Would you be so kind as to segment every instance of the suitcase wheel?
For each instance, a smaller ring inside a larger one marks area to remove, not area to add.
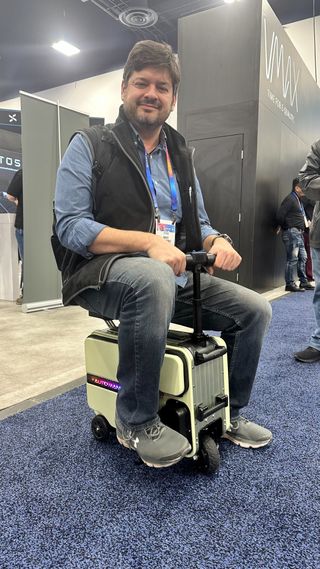
[[[217,445],[216,444],[212,437],[207,434],[202,437],[199,450],[198,457],[198,465],[201,471],[207,474],[211,474],[217,471],[219,467],[220,461],[220,457]]]
[[[106,442],[109,437],[109,436],[111,429],[110,425],[103,415],[97,415],[92,419],[91,426],[92,432],[96,440],[100,441],[101,442]]]

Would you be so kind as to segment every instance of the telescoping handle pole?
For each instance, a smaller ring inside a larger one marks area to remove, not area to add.
[[[200,343],[204,336],[202,326],[201,292],[200,283],[200,274],[203,267],[212,266],[215,260],[215,255],[206,253],[205,251],[198,251],[186,254],[186,266],[187,270],[191,270],[193,273],[193,323],[194,329],[193,336],[196,342]]]

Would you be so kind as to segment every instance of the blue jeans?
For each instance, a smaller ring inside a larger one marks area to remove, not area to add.
[[[99,292],[92,289],[83,292],[78,298],[78,303],[86,309],[120,321],[118,336],[119,348],[119,364],[117,377],[122,386],[117,398],[117,410],[120,420],[128,426],[148,424],[156,418],[159,405],[159,391],[160,371],[164,356],[167,333],[170,322],[193,327],[192,274],[190,272],[186,288],[176,286],[174,273],[167,264],[145,257],[125,257],[115,261],[111,268],[107,282]],[[228,348],[230,399],[233,416],[239,415],[239,409],[248,403],[259,359],[263,338],[271,318],[271,308],[269,303],[259,294],[238,285],[207,274],[202,272],[201,279],[203,318],[203,328],[209,330],[220,330]]]
[[[313,270],[313,274],[315,282],[315,288],[313,300],[313,305],[315,314],[316,324],[316,328],[311,337],[309,343],[310,346],[320,351],[320,249],[316,249],[311,247],[311,251]]]
[[[22,261],[23,259],[24,252],[23,233],[23,229],[20,229],[16,228],[15,230],[15,234],[18,246],[19,254]]]
[[[24,244],[23,229],[20,229],[16,228],[15,230],[15,234],[18,246],[19,255],[21,260],[21,274],[20,285],[21,291],[23,288],[23,264],[24,248]]]
[[[290,228],[282,231],[282,237],[286,250],[287,257],[285,273],[285,279],[286,285],[290,285],[295,284],[296,273],[301,283],[308,283],[305,270],[307,255],[304,244],[303,232],[295,228]]]

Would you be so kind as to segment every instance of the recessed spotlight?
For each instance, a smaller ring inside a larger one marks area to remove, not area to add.
[[[62,53],[67,56],[71,56],[76,54],[80,52],[80,49],[79,49],[71,44],[63,40],[61,40],[57,42],[52,44],[52,48]]]

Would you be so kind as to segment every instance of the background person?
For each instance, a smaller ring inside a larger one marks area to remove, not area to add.
[[[312,146],[305,163],[300,172],[300,182],[307,197],[315,201],[315,205],[309,233],[313,270],[313,274],[315,281],[315,288],[313,300],[313,304],[316,322],[316,327],[310,338],[308,347],[294,354],[296,360],[306,363],[312,363],[320,361],[320,140],[318,140]]]
[[[308,282],[305,270],[307,255],[304,244],[304,229],[308,226],[305,212],[301,200],[303,193],[299,183],[299,178],[294,178],[292,184],[292,191],[284,199],[281,204],[277,214],[277,221],[282,231],[282,238],[286,251],[285,286],[285,291],[297,292],[315,288],[312,284]],[[296,274],[301,282],[299,288],[295,282]]]
[[[116,123],[99,135],[99,129],[89,132],[97,133],[99,148],[102,144],[105,168],[92,196],[93,155],[85,135],[77,134],[68,147],[58,171],[55,200],[58,237],[63,245],[77,254],[63,272],[63,298],[65,304],[76,303],[91,311],[120,321],[118,334],[119,352],[118,380],[121,385],[116,404],[116,422],[117,438],[121,444],[136,451],[144,462],[154,467],[171,466],[191,451],[188,440],[179,433],[162,424],[158,416],[160,371],[164,356],[169,322],[192,326],[192,272],[186,272],[186,252],[202,248],[216,255],[215,267],[229,271],[235,269],[242,260],[227,238],[212,228],[204,208],[200,187],[195,175],[190,152],[183,137],[165,122],[175,105],[180,72],[177,60],[170,46],[147,40],[136,43],[130,53],[124,69],[121,96],[123,101]],[[272,439],[271,432],[240,416],[240,409],[248,403],[259,359],[263,338],[271,317],[271,306],[261,295],[235,284],[213,276],[213,268],[201,275],[204,329],[221,330],[228,349],[232,426],[225,436],[239,446],[256,448],[267,445]]]
[[[19,297],[16,301],[17,304],[22,304],[23,300],[23,269],[24,247],[23,224],[23,182],[22,169],[19,169],[14,175],[11,181],[7,190],[7,199],[16,203],[15,232],[17,242],[18,246],[19,257],[21,261],[21,276],[20,285],[21,293]]]
[[[301,199],[306,215],[308,226],[304,231],[304,243],[307,255],[307,259],[305,267],[306,276],[309,282],[311,282],[314,280],[313,275],[311,253],[310,249],[309,234],[309,229],[313,215],[313,213],[315,202],[309,198],[304,195],[302,195]]]

